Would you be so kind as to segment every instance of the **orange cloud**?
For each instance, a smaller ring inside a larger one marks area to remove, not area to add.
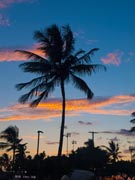
[[[66,107],[66,116],[78,116],[83,113],[97,114],[108,115],[129,115],[134,111],[133,109],[129,110],[128,110],[127,106],[128,108],[134,101],[135,103],[135,96],[127,95],[118,95],[120,96],[116,96],[108,98],[94,98],[94,99],[90,101],[85,99],[81,99],[67,100]],[[1,114],[0,115],[0,121],[10,121],[17,120],[15,121],[26,120],[44,120],[48,121],[48,120],[56,118],[61,117],[61,100],[54,99],[50,99],[41,104],[36,108],[30,108],[28,104],[23,105],[21,104],[17,104],[13,106],[11,106],[7,108],[0,109]]]
[[[109,53],[106,57],[101,58],[101,61],[105,64],[112,64],[117,66],[121,64],[121,59],[123,55],[123,52],[119,51],[117,51],[113,53]]]
[[[5,61],[9,62],[14,61],[23,61],[27,60],[26,56],[21,54],[17,52],[14,51],[17,49],[12,50],[14,49],[0,49],[0,62],[4,62]],[[25,50],[30,51],[41,56],[43,56],[43,54],[41,53],[42,52],[36,49],[37,47],[37,45],[36,45],[34,46],[30,49],[27,49]]]

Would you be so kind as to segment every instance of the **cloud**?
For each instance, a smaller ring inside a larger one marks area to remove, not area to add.
[[[119,133],[118,131],[117,134],[123,135],[126,136],[131,136],[135,135],[135,132],[129,132],[129,130],[125,129],[121,129]]]
[[[79,99],[67,100],[66,109],[66,115],[67,117],[74,116],[78,116],[84,114],[82,113],[97,114],[108,115],[125,116],[129,115],[135,110],[131,109],[132,110],[124,109],[131,105],[131,103],[135,102],[135,96],[127,95],[118,95],[120,96],[116,96],[105,98],[96,97],[91,100],[83,99]],[[43,103],[39,104],[37,108],[30,108],[28,104],[23,104],[25,105],[19,104],[14,105],[6,108],[0,109],[0,121],[10,121],[17,120],[15,121],[24,120],[44,120],[48,121],[48,120],[56,118],[61,117],[61,100],[59,99],[48,99]],[[90,125],[89,121],[86,125]],[[80,123],[84,123],[83,121]]]
[[[12,4],[23,3],[27,2],[32,3],[36,1],[37,0],[0,0],[0,9],[3,9],[8,7]]]
[[[0,10],[2,10],[2,13],[0,15],[0,26],[10,26],[10,18],[5,16],[4,13],[5,9],[9,8],[9,6],[13,4],[28,3],[33,3],[39,1],[37,0],[0,0]]]
[[[90,122],[78,121],[79,124],[84,125],[92,125],[92,123]]]
[[[59,142],[57,142],[47,141],[46,144],[51,145],[59,144]]]
[[[3,14],[0,14],[0,26],[10,26],[9,18],[4,16]]]
[[[81,134],[78,132],[71,132],[71,136],[77,136]]]
[[[112,64],[118,66],[121,64],[121,60],[124,53],[121,51],[114,51],[116,52],[112,52],[108,54],[107,55],[106,57],[102,57],[101,60],[104,64]]]
[[[17,52],[14,51],[17,49],[18,49],[25,50],[23,49],[25,48],[17,48],[15,49],[11,48],[0,48],[0,62],[4,62],[5,61],[9,62],[14,61],[23,61],[27,60],[26,56],[21,54]],[[37,45],[35,45],[31,48],[29,48],[25,49],[26,50],[37,54],[41,56],[42,56],[44,55],[40,52],[42,51],[37,50]]]

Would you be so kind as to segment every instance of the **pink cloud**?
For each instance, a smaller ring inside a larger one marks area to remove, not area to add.
[[[16,49],[0,49],[0,62],[8,61],[6,62],[15,61],[23,61],[28,59],[23,55],[22,55],[19,53],[15,52]],[[36,45],[31,48],[25,50],[30,51],[37,54],[41,56],[42,56],[44,55],[40,52],[42,51],[37,50],[37,45]]]
[[[112,64],[118,66],[121,64],[121,59],[124,53],[121,51],[115,51],[117,52],[110,53],[105,57],[101,58],[101,61],[105,64]]]
[[[127,95],[122,95],[120,96],[116,96],[108,98],[94,98],[94,99],[90,101],[86,99],[79,99],[67,100],[66,109],[66,116],[68,117],[79,116],[84,113],[95,114],[109,115],[126,116],[131,114],[134,110],[135,109],[129,109],[131,110],[126,109],[127,107],[131,105],[131,103],[135,102],[135,96]],[[30,108],[28,104],[24,104],[24,105],[20,104],[16,104],[16,105],[1,109],[0,110],[0,121],[7,121],[34,120],[45,120],[47,121],[56,118],[60,118],[61,116],[61,100],[57,99],[49,99],[42,103],[36,108]],[[119,109],[118,107],[119,104]]]
[[[1,9],[6,8],[10,5],[12,4],[19,3],[29,2],[33,2],[37,0],[0,0],[0,7]]]

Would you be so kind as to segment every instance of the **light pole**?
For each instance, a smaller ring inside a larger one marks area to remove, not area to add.
[[[77,144],[77,141],[73,140],[72,142],[73,146],[73,152],[74,150],[74,145]]]
[[[99,133],[97,132],[91,131],[87,132],[92,134],[92,138],[93,144],[94,146],[94,137],[95,133]]]
[[[40,133],[43,133],[43,131],[38,130],[37,133],[38,133],[37,146],[37,156],[39,153],[39,143],[40,137]]]
[[[68,138],[71,137],[71,133],[68,133],[64,135],[67,139],[67,157],[68,155]]]

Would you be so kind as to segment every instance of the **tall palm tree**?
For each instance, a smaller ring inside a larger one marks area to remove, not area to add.
[[[82,91],[86,94],[88,99],[90,99],[93,97],[93,93],[84,80],[81,79],[78,75],[86,75],[84,74],[90,75],[97,70],[103,69],[103,70],[107,69],[102,65],[98,64],[91,64],[91,56],[94,52],[98,50],[98,48],[92,49],[86,53],[85,51],[81,50],[75,53],[74,53],[74,44],[75,40],[72,33],[71,28],[67,25],[60,28],[55,24],[43,30],[35,32],[34,37],[37,40],[39,44],[38,50],[41,50],[42,53],[44,53],[44,57],[38,55],[32,52],[27,51],[23,50],[15,50],[24,55],[32,61],[28,62],[25,62],[20,65],[24,72],[28,72],[37,74],[39,76],[28,82],[17,84],[16,87],[19,90],[26,88],[30,88],[29,92],[21,96],[19,100],[22,103],[29,102],[27,101],[31,100],[30,105],[32,107],[36,107],[40,102],[45,100],[50,92],[54,91],[56,86],[60,86],[62,97],[62,119],[61,123],[60,136],[58,152],[58,156],[61,156],[62,152],[63,140],[65,120],[66,99],[65,94],[65,84],[71,81],[74,86]]]
[[[118,159],[122,157],[120,156],[121,152],[119,150],[119,144],[114,142],[112,139],[109,143],[109,147],[105,146],[100,146],[103,147],[106,149],[111,161],[112,162],[116,162],[118,160],[120,160]]]
[[[6,149],[7,153],[8,152],[12,150],[13,152],[13,157],[12,155],[13,160],[12,161],[14,166],[15,157],[15,153],[17,149],[19,144],[22,140],[23,139],[19,139],[19,130],[17,126],[10,126],[8,127],[3,131],[0,133],[0,139],[3,139],[4,141],[5,142],[0,142],[0,149]]]

